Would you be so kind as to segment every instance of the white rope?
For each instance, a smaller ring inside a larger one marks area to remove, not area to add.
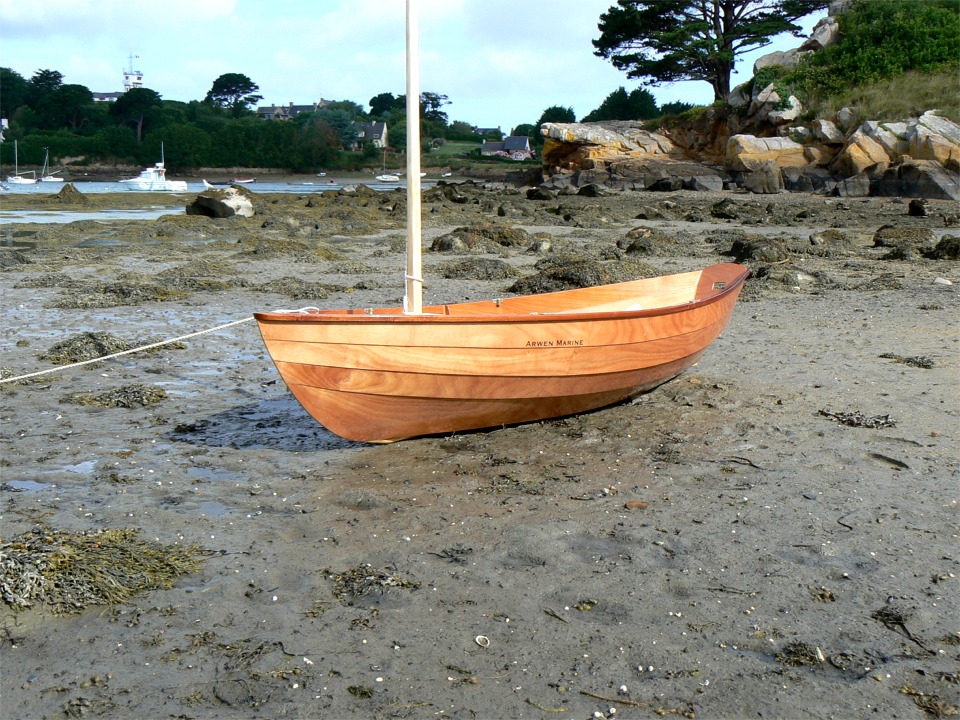
[[[62,371],[89,364],[103,361],[169,344],[208,333],[220,330],[254,320],[253,316],[227,323],[211,328],[127,350],[92,359],[39,371],[14,377],[0,379],[0,384],[14,382],[50,373]]]

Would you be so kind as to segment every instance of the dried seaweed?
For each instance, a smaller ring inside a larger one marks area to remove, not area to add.
[[[334,585],[333,594],[343,605],[350,605],[350,599],[385,591],[390,588],[415,589],[419,588],[420,584],[402,577],[397,573],[389,573],[379,570],[374,570],[370,564],[363,564],[339,573],[334,573],[329,570],[324,571]]]
[[[935,364],[933,360],[926,356],[913,356],[909,357],[891,353],[884,353],[878,356],[884,359],[889,359],[895,362],[904,364],[924,369],[932,369]]]
[[[835,413],[827,410],[820,410],[818,414],[835,420],[841,424],[853,427],[861,427],[874,429],[891,428],[896,426],[895,421],[891,420],[889,415],[877,416],[867,416],[859,411]]]
[[[167,394],[163,389],[137,383],[96,394],[79,392],[62,397],[60,402],[82,405],[94,405],[102,407],[112,407],[135,408],[158,403],[166,398]]]
[[[163,545],[138,539],[138,529],[113,529],[73,533],[37,528],[22,534],[0,545],[0,596],[7,605],[18,611],[37,605],[46,606],[55,614],[77,613],[89,606],[121,603],[142,592],[172,587],[179,576],[198,570],[199,546]]]

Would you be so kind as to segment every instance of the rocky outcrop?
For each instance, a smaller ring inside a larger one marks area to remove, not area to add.
[[[248,191],[238,186],[233,186],[225,189],[209,189],[199,194],[194,202],[186,206],[186,215],[199,215],[216,218],[227,218],[235,216],[251,217],[255,214],[252,200]]]
[[[543,163],[545,167],[563,171],[592,167],[597,163],[613,160],[632,159],[642,161],[661,161],[673,158],[686,159],[681,150],[665,135],[643,129],[641,122],[582,123],[578,124],[546,123],[540,129],[544,138]]]
[[[717,170],[695,162],[676,144],[664,134],[644,130],[641,122],[607,122],[574,124],[546,123],[540,128],[545,140],[542,159],[544,175],[549,178],[547,185],[555,189],[572,181],[579,187],[591,184],[629,189],[711,189],[722,187],[723,179]]]
[[[763,138],[750,135],[735,135],[729,139],[726,147],[725,164],[728,169],[739,171],[752,171],[771,161],[780,167],[801,167],[810,164],[804,154],[804,146],[788,138],[780,137]]]

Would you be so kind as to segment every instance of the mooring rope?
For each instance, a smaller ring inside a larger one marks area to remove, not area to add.
[[[218,326],[169,339],[91,359],[52,368],[14,377],[0,379],[0,384],[10,383],[55,372],[68,370],[73,368],[147,350],[227,328],[254,320],[253,315],[242,319],[223,324]]]

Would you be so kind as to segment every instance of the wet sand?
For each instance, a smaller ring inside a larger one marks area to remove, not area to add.
[[[526,230],[540,250],[505,248],[496,257],[527,276],[545,249],[610,262],[640,260],[665,273],[731,260],[733,244],[775,238],[785,255],[742,259],[754,272],[727,329],[692,370],[633,402],[566,419],[377,446],[343,442],[307,416],[280,381],[251,321],[188,339],[179,346],[0,386],[0,510],[4,542],[37,527],[69,532],[133,527],[145,541],[203,547],[201,567],[165,589],[69,615],[3,605],[2,717],[219,718],[568,718],[619,717],[777,718],[934,717],[956,711],[960,683],[958,511],[958,262],[874,245],[881,225],[956,236],[956,205],[931,201],[926,217],[911,217],[901,200],[685,193],[619,193],[605,197],[529,202],[511,190],[475,190],[463,202],[438,198],[425,204],[425,243],[479,219]],[[349,205],[292,198],[267,199],[252,222],[185,218],[47,227],[5,226],[2,252],[3,372],[8,377],[53,366],[37,356],[78,333],[102,332],[136,346],[248,318],[254,310],[310,305],[361,306],[397,303],[402,293],[402,202],[392,195]],[[441,271],[462,256],[424,251],[429,303],[502,296],[512,281],[444,278]],[[77,404],[70,398],[140,387],[164,390],[160,401],[132,408]],[[649,227],[647,249],[626,253],[628,230]],[[808,238],[831,227],[844,237],[836,245]],[[732,203],[732,217],[716,216],[720,201]]]

